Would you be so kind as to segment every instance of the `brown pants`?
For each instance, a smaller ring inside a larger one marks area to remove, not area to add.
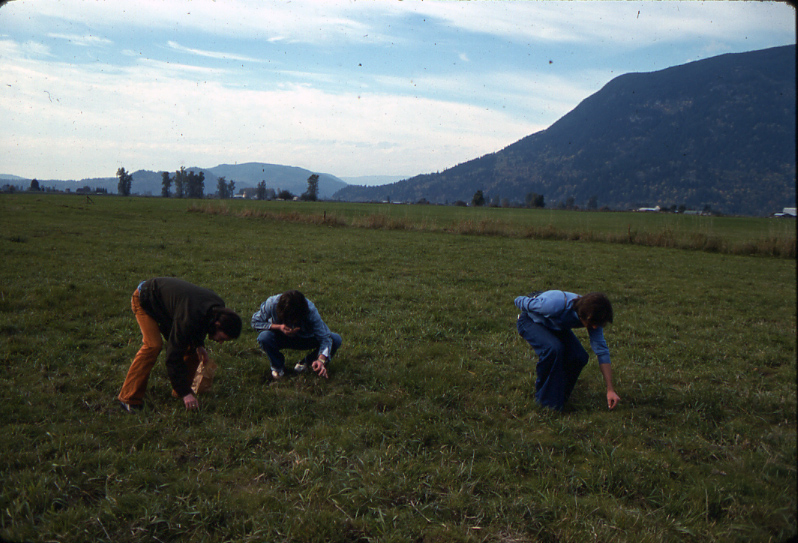
[[[133,405],[141,405],[147,386],[150,373],[163,346],[163,342],[157,322],[142,309],[139,299],[139,291],[137,288],[131,299],[131,308],[141,329],[143,345],[136,354],[130,367],[118,398],[122,402]],[[199,364],[199,358],[195,349],[189,349],[184,356],[184,361],[189,370],[187,374],[193,378]],[[172,390],[174,397],[177,394]]]

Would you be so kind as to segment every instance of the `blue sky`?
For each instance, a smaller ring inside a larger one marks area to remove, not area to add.
[[[348,179],[361,176],[409,176],[441,170],[499,149],[549,126],[615,77],[630,72],[649,72],[725,53],[747,51],[796,43],[795,9],[783,2],[675,2],[355,0],[13,0],[0,7],[0,173],[40,179],[77,179],[114,176],[117,168],[171,171],[184,167],[255,162],[291,165]]]

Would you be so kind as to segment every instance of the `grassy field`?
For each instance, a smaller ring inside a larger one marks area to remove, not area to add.
[[[189,210],[214,214],[231,214],[241,217],[260,217],[284,221],[369,228],[515,237],[537,239],[608,242],[656,247],[677,248],[734,254],[775,256],[794,259],[796,255],[796,228],[794,220],[741,217],[700,216],[666,213],[590,212],[513,208],[466,208],[450,206],[332,203],[259,202],[227,200],[196,202],[190,206]]]
[[[792,258],[730,254],[712,247],[698,251],[599,239],[602,230],[703,233],[727,248],[773,236],[794,241],[794,223],[756,219],[688,217],[412,206],[237,202],[219,204],[157,199],[64,196],[20,194],[0,196],[0,416],[4,438],[0,443],[0,539],[15,541],[378,541],[382,542],[783,541],[796,535],[796,261]],[[293,287],[302,290],[344,340],[328,380],[303,375],[273,384],[268,378],[268,363],[248,326],[239,340],[209,349],[220,367],[213,390],[200,397],[201,412],[189,413],[172,397],[162,358],[153,372],[143,413],[125,415],[113,402],[141,339],[129,302],[138,280],[160,275],[177,276],[216,290],[246,321],[267,296]],[[615,305],[615,323],[606,330],[621,406],[607,412],[602,381],[593,356],[564,414],[542,411],[534,402],[534,357],[515,329],[514,296],[545,288],[606,291]],[[595,231],[595,238],[537,239],[525,231],[549,223],[558,231]]]

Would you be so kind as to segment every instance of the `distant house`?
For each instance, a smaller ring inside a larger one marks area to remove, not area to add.
[[[255,199],[257,196],[257,188],[249,187],[245,188],[242,188],[237,195],[234,195],[234,198]]]
[[[777,212],[772,215],[775,217],[796,218],[796,207],[789,208],[791,207],[785,207],[782,212]]]
[[[661,210],[660,206],[656,206],[652,208],[650,207],[642,207],[637,209],[638,212],[660,212]]]

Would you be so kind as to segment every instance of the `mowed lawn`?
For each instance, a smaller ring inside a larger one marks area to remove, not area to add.
[[[283,220],[267,211],[357,214],[354,204],[246,203],[255,213],[201,211],[205,203],[158,199],[17,194],[0,196],[0,425],[0,538],[11,541],[493,541],[497,542],[668,541],[782,541],[796,535],[796,260],[602,242],[537,240],[505,235],[471,235],[430,229],[392,228],[365,206],[361,222]],[[200,397],[201,412],[189,413],[171,396],[162,356],[151,377],[144,411],[131,417],[118,408],[114,401],[141,337],[130,307],[130,295],[140,280],[159,275],[177,276],[213,289],[244,317],[245,329],[239,340],[209,349],[220,368],[212,390]],[[514,296],[548,288],[607,292],[615,307],[615,323],[606,329],[621,406],[608,412],[603,383],[593,355],[564,414],[547,412],[534,404],[534,355],[515,330]],[[273,384],[248,319],[267,296],[292,288],[301,289],[344,340],[328,380],[303,375]],[[402,206],[433,221],[448,221],[453,208]],[[476,210],[458,208],[458,222]]]

